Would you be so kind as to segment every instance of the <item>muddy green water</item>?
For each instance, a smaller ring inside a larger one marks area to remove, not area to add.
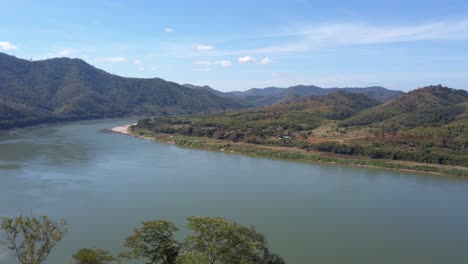
[[[167,218],[183,228],[187,216],[195,215],[210,216],[222,216],[243,224],[252,225],[266,235],[272,250],[285,258],[288,263],[344,263],[348,264],[405,263],[468,263],[468,181],[454,178],[393,171],[290,162],[248,157],[237,155],[186,149],[100,131],[118,125],[131,123],[135,120],[116,119],[41,126],[17,130],[20,135],[11,135],[7,132],[0,132],[0,215],[6,216],[46,214],[55,218],[66,218],[69,223],[69,232],[46,263],[63,264],[68,262],[73,252],[81,247],[99,247],[116,252],[120,249],[123,239],[143,220]],[[15,263],[5,249],[0,248],[0,263]]]

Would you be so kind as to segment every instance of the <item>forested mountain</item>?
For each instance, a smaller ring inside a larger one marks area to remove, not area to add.
[[[375,87],[353,88],[349,87],[341,88],[324,88],[313,86],[298,85],[287,88],[268,87],[266,88],[255,88],[242,92],[228,92],[224,95],[234,98],[240,98],[254,105],[259,106],[269,105],[282,102],[290,102],[307,96],[320,95],[324,95],[334,93],[338,91],[342,91],[352,93],[361,93],[381,102],[386,102],[404,94],[402,91],[389,90],[385,88],[376,86]]]
[[[396,100],[391,101],[376,108],[362,112],[342,123],[346,126],[361,125],[367,125],[381,123],[393,124],[401,128],[410,128],[423,125],[433,126],[446,124],[454,120],[465,111],[468,94],[466,90],[458,90],[440,86],[430,86],[412,91]]]
[[[29,125],[60,120],[112,117],[129,115],[184,114],[201,113],[241,107],[239,103],[227,97],[221,97],[209,91],[197,89],[191,89],[184,86],[157,78],[148,79],[128,78],[117,76],[96,68],[79,59],[58,58],[39,61],[27,61],[0,52],[0,128]]]

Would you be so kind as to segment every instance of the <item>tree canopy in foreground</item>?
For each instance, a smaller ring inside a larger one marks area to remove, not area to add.
[[[187,218],[187,225],[191,232],[182,242],[178,241],[173,234],[179,230],[172,222],[165,220],[157,220],[142,222],[141,226],[134,228],[132,234],[127,237],[123,244],[126,249],[115,257],[109,252],[98,248],[81,248],[72,257],[75,264],[97,264],[126,263],[130,261],[143,261],[147,264],[281,264],[286,263],[281,257],[269,251],[265,237],[253,227],[244,226],[220,217],[205,217],[193,216]],[[2,217],[0,227],[1,243],[13,251],[20,264],[42,264],[66,232],[67,226],[64,220],[54,221],[45,216],[39,218],[19,216],[14,218]]]
[[[0,229],[5,234],[1,238],[0,243],[14,252],[14,254],[20,263],[25,264],[40,264],[44,262],[56,245],[63,237],[66,232],[67,228],[66,222],[64,220],[54,221],[45,216],[39,218],[19,216],[19,217],[12,218],[2,217],[0,223]]]

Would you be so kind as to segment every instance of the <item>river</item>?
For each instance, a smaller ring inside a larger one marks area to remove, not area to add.
[[[0,216],[14,216],[20,214],[31,216],[46,215],[56,219],[66,218],[70,230],[46,263],[55,264],[69,263],[71,256],[77,249],[85,247],[99,247],[116,253],[120,250],[123,240],[140,221],[164,218],[172,221],[181,228],[179,238],[186,234],[185,217],[194,215],[207,216],[221,216],[245,225],[253,225],[267,237],[271,249],[292,264],[311,263],[327,264],[342,263],[350,264],[401,263],[468,263],[468,181],[457,178],[387,170],[347,167],[332,165],[283,161],[248,157],[240,155],[187,149],[102,131],[115,126],[132,123],[134,119],[114,119],[108,120],[75,122],[40,126],[16,130],[19,134],[13,135],[6,131],[0,132]],[[0,251],[0,263],[15,263],[3,247]]]

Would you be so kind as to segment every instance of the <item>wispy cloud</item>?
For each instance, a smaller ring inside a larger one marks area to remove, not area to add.
[[[214,48],[213,46],[201,44],[197,44],[199,45],[194,45],[193,48],[198,51],[202,51],[213,50]]]
[[[454,21],[441,21],[408,25],[374,25],[366,23],[329,23],[309,25],[298,29],[267,36],[262,38],[267,40],[271,39],[270,43],[279,42],[279,44],[275,44],[248,49],[215,50],[210,55],[217,56],[237,55],[250,54],[254,55],[299,52],[306,52],[316,48],[347,46],[354,45],[373,45],[391,43],[399,43],[421,41],[431,41],[454,40],[468,39],[468,19]]]
[[[443,21],[413,25],[395,26],[378,26],[360,23],[335,23],[315,25],[308,26],[301,30],[291,33],[286,33],[281,36],[285,38],[290,37],[298,38],[293,42],[248,50],[252,54],[262,54],[288,52],[301,52],[316,48],[334,46],[361,45],[366,45],[420,41],[443,40],[464,39],[468,38],[468,19],[458,21]]]
[[[134,63],[136,65],[142,65],[142,61],[140,60],[134,60],[133,64]]]
[[[207,66],[212,65],[220,65],[224,67],[228,67],[232,66],[232,62],[228,60],[223,60],[219,61],[199,61],[194,63],[194,64],[199,65],[203,65]]]
[[[257,60],[253,57],[249,56],[246,56],[238,58],[238,62],[241,63],[255,62]]]
[[[431,40],[461,39],[468,37],[468,18],[467,20],[447,22],[446,21],[429,23],[415,25],[397,26],[376,26],[365,24],[328,24],[310,27],[304,30],[297,32],[297,35],[303,36],[311,42],[308,43],[349,45],[358,44],[374,44],[416,41]]]
[[[165,28],[164,31],[168,33],[170,33],[174,31],[172,28]]]
[[[1,41],[0,44],[0,50],[7,50],[5,51],[12,50],[16,50],[17,48],[18,47],[9,42],[3,41]]]
[[[260,60],[260,64],[269,64],[273,62],[273,60],[268,57],[266,57]]]

